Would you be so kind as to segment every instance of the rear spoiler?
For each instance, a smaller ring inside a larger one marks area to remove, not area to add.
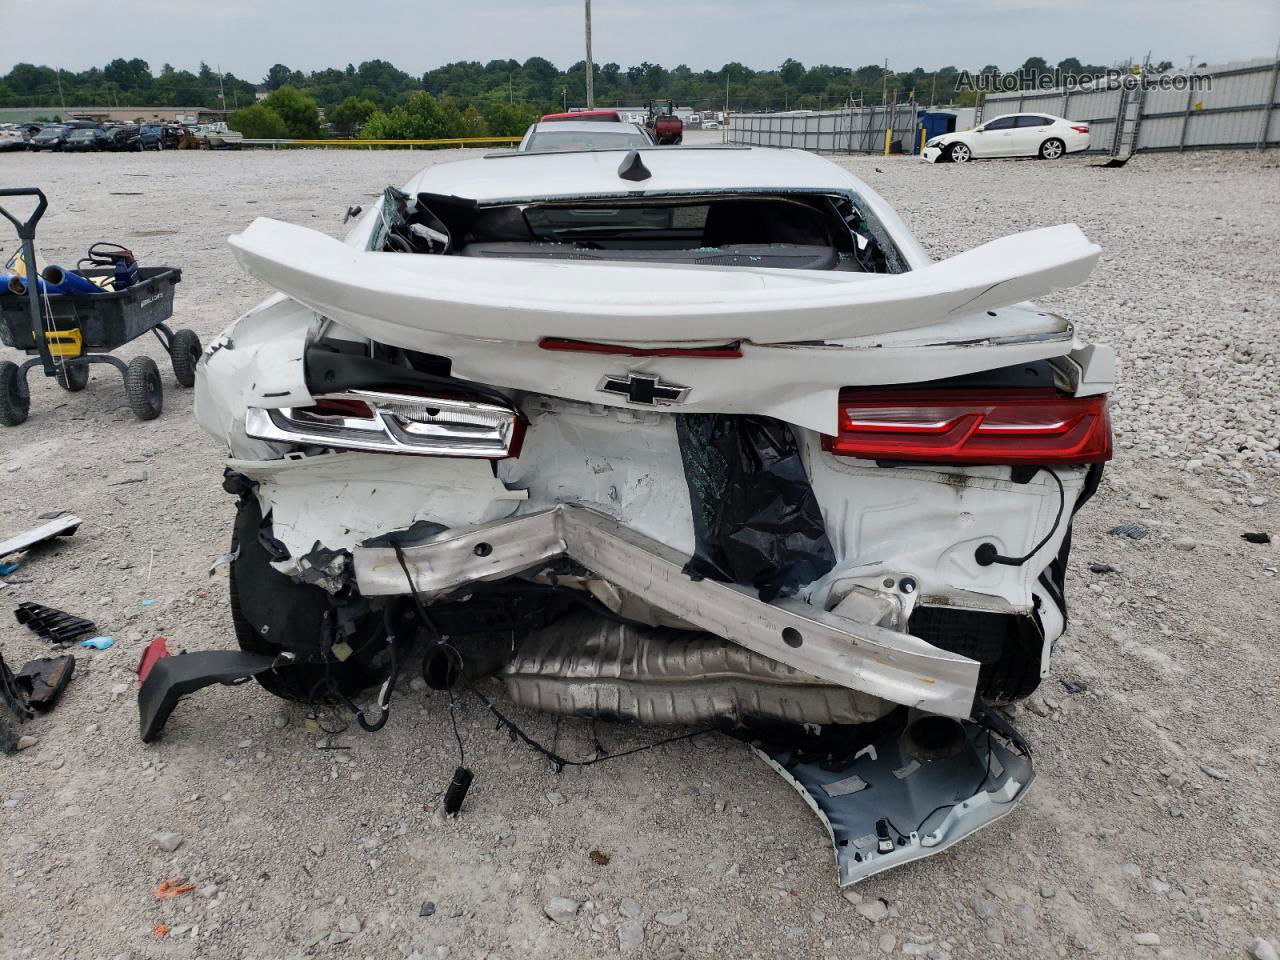
[[[935,325],[950,319],[1011,305],[1083,282],[1102,251],[1073,224],[1038,229],[996,240],[951,258],[899,275],[677,265],[654,266],[384,253],[357,249],[316,231],[262,217],[229,240],[236,258],[246,272],[325,316],[358,329],[376,327],[382,341],[404,344],[423,330],[466,337],[535,342],[545,337],[617,342],[671,343],[744,339],[759,344],[850,339]]]

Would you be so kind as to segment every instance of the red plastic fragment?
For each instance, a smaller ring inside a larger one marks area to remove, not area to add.
[[[144,682],[155,663],[162,659],[169,657],[171,654],[167,647],[166,638],[158,634],[151,642],[143,653],[136,670],[140,684]]]

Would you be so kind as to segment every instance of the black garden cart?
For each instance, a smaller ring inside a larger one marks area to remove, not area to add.
[[[174,288],[181,279],[181,269],[166,267],[137,268],[137,280],[123,289],[102,288],[101,292],[62,292],[47,295],[35,267],[35,227],[49,206],[43,191],[33,188],[0,189],[0,197],[30,196],[38,199],[33,213],[23,222],[0,205],[0,213],[17,228],[26,272],[21,293],[0,292],[0,344],[26,352],[31,358],[20,364],[0,360],[0,426],[16,426],[27,420],[30,404],[27,374],[36,365],[64,389],[73,392],[86,388],[90,363],[112,364],[122,374],[130,407],[138,419],[149,420],[160,415],[163,404],[163,390],[156,361],[144,355],[126,363],[109,352],[151,331],[169,354],[177,383],[184,387],[193,387],[201,346],[197,335],[189,329],[171,330],[166,323],[172,316]],[[112,267],[78,270],[90,282],[114,276]]]

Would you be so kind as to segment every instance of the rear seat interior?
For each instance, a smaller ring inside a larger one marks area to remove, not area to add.
[[[608,204],[541,205],[522,208],[506,207],[475,209],[465,231],[453,230],[453,254],[469,257],[655,263],[817,270],[862,270],[854,256],[842,256],[832,233],[832,215],[811,202],[785,199],[732,197],[665,206],[644,206]]]

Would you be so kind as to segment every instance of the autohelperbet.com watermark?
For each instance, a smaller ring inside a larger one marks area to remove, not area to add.
[[[970,91],[988,93],[1001,93],[1031,90],[1090,90],[1145,89],[1149,90],[1208,91],[1212,90],[1212,75],[1196,73],[1160,74],[1114,69],[1095,74],[1069,74],[1058,70],[1046,71],[1025,69],[1008,73],[985,73],[971,74],[968,70],[960,72],[956,87],[957,92]]]

